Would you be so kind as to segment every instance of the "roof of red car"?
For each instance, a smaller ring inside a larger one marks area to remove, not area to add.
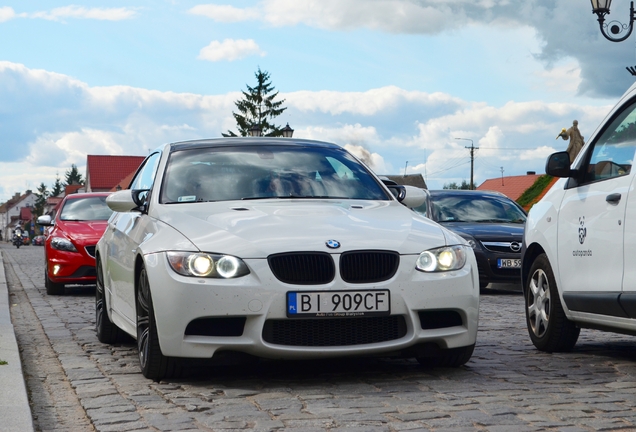
[[[145,158],[144,156],[131,156],[93,155],[87,155],[87,173],[90,173],[90,185],[92,189],[98,189],[111,188],[132,172],[136,171]]]
[[[87,192],[85,193],[76,193],[68,195],[64,198],[69,199],[73,199],[84,198],[102,196],[107,196],[111,194],[113,192]]]

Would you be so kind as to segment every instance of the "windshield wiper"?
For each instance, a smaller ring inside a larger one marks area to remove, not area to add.
[[[512,221],[504,219],[483,219],[479,220],[476,220],[472,222],[483,223],[507,223],[512,222]]]
[[[329,196],[325,195],[321,196],[313,195],[288,195],[284,196],[278,196],[256,197],[244,197],[240,200],[253,200],[274,199],[348,199],[347,197],[335,196]]]

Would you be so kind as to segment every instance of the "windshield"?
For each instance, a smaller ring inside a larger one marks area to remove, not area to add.
[[[177,203],[278,198],[324,198],[386,200],[390,199],[383,189],[365,168],[344,150],[322,147],[301,147],[256,145],[241,147],[211,147],[180,150],[171,154],[167,166],[161,194],[161,203]]]
[[[113,211],[106,205],[106,196],[99,196],[97,197],[76,198],[67,200],[62,209],[61,208],[60,219],[66,221],[87,221],[108,220]]]
[[[526,217],[525,213],[512,201],[503,197],[475,196],[469,196],[449,195],[447,196],[433,196],[432,200],[433,204],[433,211],[435,218],[438,222],[458,222],[525,223]]]

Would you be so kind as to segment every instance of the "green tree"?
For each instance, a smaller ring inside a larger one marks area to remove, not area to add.
[[[58,173],[56,173],[56,177],[55,182],[52,187],[52,189],[50,193],[50,196],[57,196],[64,190],[64,186],[61,181]]]
[[[456,182],[452,182],[443,185],[443,189],[453,189],[470,190],[470,184],[465,180],[464,179],[460,185],[459,186]]]
[[[75,164],[72,164],[71,169],[67,170],[65,174],[65,186],[71,185],[74,184],[84,184],[84,181]]]
[[[37,189],[37,192],[35,193],[36,199],[34,206],[35,214],[36,217],[42,215],[49,193],[45,184],[41,183]]]
[[[240,100],[234,102],[239,112],[237,113],[233,111],[233,115],[237,123],[238,133],[242,136],[248,136],[250,128],[256,125],[260,127],[263,136],[267,136],[271,137],[282,136],[282,128],[274,124],[273,120],[284,112],[287,108],[282,106],[284,99],[280,101],[275,100],[279,92],[274,92],[275,88],[271,83],[269,73],[265,71],[261,71],[260,66],[255,74],[257,83],[254,88],[246,84],[247,91],[242,91],[244,97]],[[221,134],[226,137],[236,136],[238,135],[229,129],[227,134]]]

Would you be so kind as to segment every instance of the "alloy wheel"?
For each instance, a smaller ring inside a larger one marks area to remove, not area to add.
[[[550,289],[547,274],[540,268],[535,271],[530,281],[529,288],[527,295],[528,297],[528,321],[533,332],[538,338],[543,337],[548,329],[550,316],[551,301]]]

